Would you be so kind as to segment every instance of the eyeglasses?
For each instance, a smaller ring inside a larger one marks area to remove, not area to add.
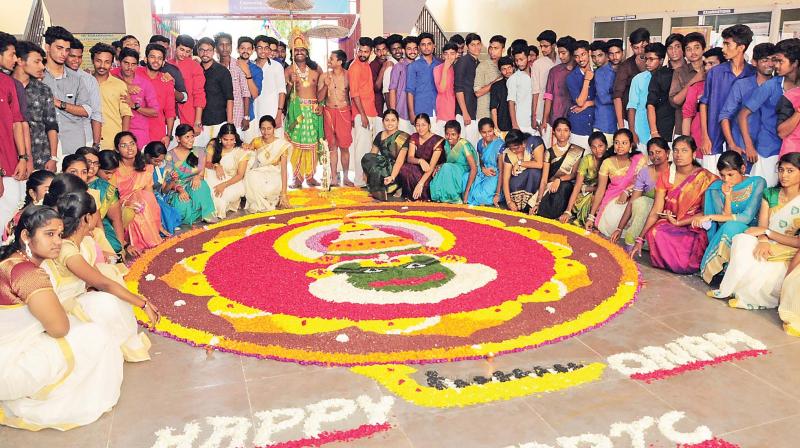
[[[136,148],[136,144],[135,142],[132,142],[128,143],[121,143],[118,145],[120,149],[123,149]]]
[[[90,166],[100,166],[99,161],[93,161],[87,160],[87,165]]]

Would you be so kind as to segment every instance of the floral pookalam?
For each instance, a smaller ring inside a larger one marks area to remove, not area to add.
[[[154,300],[165,315],[157,331],[193,344],[258,357],[326,365],[359,366],[437,362],[481,358],[547,344],[599,326],[632,303],[639,284],[637,266],[616,247],[577,228],[488,208],[468,208],[440,205],[395,205],[379,204],[285,210],[243,217],[188,232],[150,251],[133,265],[128,280],[130,288]]]

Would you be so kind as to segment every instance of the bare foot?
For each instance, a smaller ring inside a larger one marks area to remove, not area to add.
[[[355,186],[353,182],[346,178],[345,179],[343,183],[343,184],[348,187],[352,187]]]
[[[302,181],[296,180],[295,181],[290,187],[294,189],[302,189]]]
[[[320,183],[313,178],[314,177],[310,177],[306,179],[306,184],[311,187],[315,187],[320,186]]]

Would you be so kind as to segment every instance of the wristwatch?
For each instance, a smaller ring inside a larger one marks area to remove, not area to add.
[[[137,102],[136,102],[132,108],[133,111],[137,111],[141,108],[141,104]]]
[[[65,101],[59,100],[60,102],[59,109],[63,111],[65,111],[67,108],[67,103]]]
[[[26,154],[20,154],[22,155],[18,155],[18,160],[23,160],[28,161],[29,159],[28,155]]]

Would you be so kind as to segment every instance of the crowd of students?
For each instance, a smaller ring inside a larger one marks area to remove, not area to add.
[[[365,187],[376,200],[416,200],[502,207],[579,226],[621,243],[635,257],[647,248],[652,266],[681,274],[698,274],[713,287],[708,295],[742,309],[778,308],[787,333],[800,337],[800,136],[799,39],[755,45],[751,63],[744,60],[753,35],[746,25],[735,25],[722,31],[723,47],[707,49],[703,34],[671,34],[664,43],[652,42],[646,29],[634,30],[628,41],[633,54],[625,60],[622,40],[586,42],[544,30],[533,45],[498,35],[489,39],[488,59],[480,60],[483,44],[479,35],[455,36],[437,55],[432,35],[361,38],[353,61],[341,49],[331,52],[326,73],[309,58],[308,43],[300,33],[290,40],[291,63],[281,56],[281,43],[268,36],[238,38],[236,59],[232,58],[232,37],[222,32],[213,39],[179,35],[174,49],[164,36],[152,36],[141,61],[139,40],[129,35],[112,45],[100,43],[91,47],[92,74],[79,69],[84,46],[62,27],[47,28],[44,48],[0,32],[0,175],[0,222],[7,223],[0,255],[0,424],[34,430],[46,427],[64,430],[92,422],[116,403],[122,379],[122,362],[148,360],[149,340],[138,330],[131,306],[140,306],[153,326],[160,320],[157,306],[124,288],[125,262],[160,243],[181,227],[223,219],[231,212],[255,213],[288,206],[287,189],[317,185],[318,155],[330,155],[330,184]]]

